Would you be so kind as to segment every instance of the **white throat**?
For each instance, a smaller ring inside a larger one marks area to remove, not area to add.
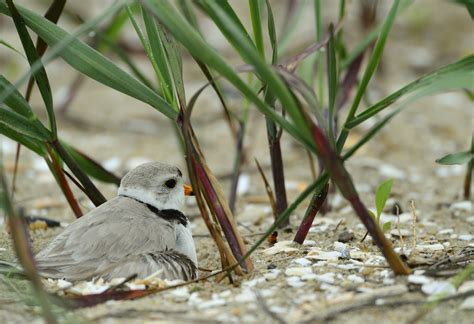
[[[142,202],[150,205],[160,210],[171,209],[180,210],[184,202],[184,193],[181,195],[176,192],[172,192],[168,195],[154,195],[147,191],[142,189],[136,188],[119,187],[118,191],[118,195],[133,198]]]

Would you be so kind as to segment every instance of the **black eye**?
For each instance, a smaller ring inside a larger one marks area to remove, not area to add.
[[[163,184],[166,186],[166,187],[171,189],[175,187],[176,185],[176,180],[174,179],[170,179],[168,180]]]

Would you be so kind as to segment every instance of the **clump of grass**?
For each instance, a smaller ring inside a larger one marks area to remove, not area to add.
[[[340,1],[339,20],[326,28],[323,23],[324,2],[314,1],[315,43],[302,52],[286,60],[281,57],[292,47],[291,39],[278,35],[270,1],[248,1],[252,27],[248,29],[228,1],[199,0],[192,3],[180,0],[177,7],[165,1],[119,1],[71,33],[54,24],[52,17],[43,17],[21,6],[15,7],[11,1],[0,0],[0,13],[12,17],[31,67],[15,85],[0,74],[0,132],[45,158],[77,217],[82,213],[74,205],[74,200],[60,164],[65,163],[73,173],[74,180],[97,206],[105,200],[88,176],[116,184],[119,178],[107,172],[96,163],[58,138],[53,101],[44,65],[58,57],[85,76],[149,105],[172,122],[183,145],[189,171],[201,213],[220,253],[222,268],[235,270],[239,274],[252,269],[251,254],[274,230],[289,223],[289,216],[309,195],[313,197],[294,241],[303,242],[314,218],[327,197],[329,180],[333,182],[364,224],[396,274],[406,274],[410,271],[395,252],[378,224],[361,201],[344,163],[362,146],[369,141],[394,117],[416,99],[439,92],[471,87],[474,56],[469,56],[440,68],[406,85],[360,112],[361,104],[382,57],[385,45],[396,18],[412,1],[395,0],[380,25],[373,27],[373,19],[368,26],[372,30],[355,48],[349,49],[344,42],[345,1]],[[202,70],[206,84],[210,84],[224,107],[226,122],[237,140],[234,186],[238,178],[247,117],[237,118],[229,112],[217,78],[224,79],[240,91],[246,103],[250,103],[265,116],[266,121],[276,209],[274,224],[248,251],[236,227],[233,215],[219,183],[208,166],[193,129],[191,114],[196,101],[206,85],[187,101],[183,78],[181,49],[185,50]],[[136,33],[155,75],[154,82],[144,78],[125,52],[119,54],[132,72],[127,72],[104,55],[79,39],[80,34],[96,29],[102,19],[115,16],[104,41],[111,52],[119,52],[116,45],[118,28],[127,19]],[[289,136],[318,159],[320,174],[289,206],[286,197],[283,155],[280,140],[282,134]],[[195,13],[196,8],[218,28],[246,65],[238,68],[230,65],[206,40],[198,25]],[[48,115],[49,125],[45,126],[38,120],[25,97],[16,89],[31,76],[35,79]],[[395,104],[399,105],[382,118],[351,148],[346,148],[346,141],[352,129]],[[51,48],[46,55],[39,45],[35,47],[27,31],[26,26]],[[254,81],[249,84],[241,78],[238,71],[246,71]],[[297,5],[288,14],[287,22],[297,10]],[[347,103],[350,108],[343,119],[343,108]],[[287,23],[283,30],[290,33],[291,25]],[[238,137],[234,124],[241,125]],[[352,89],[356,89],[352,101],[349,94]],[[337,120],[344,120],[339,130]]]

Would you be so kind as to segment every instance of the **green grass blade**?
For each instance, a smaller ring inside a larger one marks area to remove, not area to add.
[[[411,102],[425,96],[456,89],[472,89],[474,86],[474,54],[460,60],[445,66],[430,73],[414,81],[400,89],[368,108],[346,124],[347,128],[353,128],[386,108],[398,100],[405,97],[405,102]]]
[[[291,93],[282,80],[272,68],[267,65],[256,49],[253,44],[233,20],[226,10],[221,7],[223,2],[203,1],[209,9],[206,12],[210,13],[211,17],[216,24],[227,37],[232,45],[247,63],[252,64],[256,72],[265,83],[270,91],[277,97],[288,114],[291,118],[302,134],[309,135],[309,131],[305,122]]]
[[[269,0],[266,0],[266,4],[268,17],[268,21],[267,23],[268,27],[268,31],[270,42],[272,49],[272,57],[271,59],[272,65],[276,64],[278,59],[278,43],[277,39],[275,23],[272,9]]]
[[[7,4],[9,8],[11,16],[14,21],[18,34],[24,49],[25,53],[30,64],[30,66],[37,62],[41,62],[41,59],[27,30],[23,19],[13,3],[13,0],[7,0]],[[53,137],[57,137],[57,130],[53,105],[52,93],[48,78],[44,66],[41,65],[40,69],[32,75],[33,76],[37,84],[47,111],[50,127]]]
[[[338,151],[341,151],[347,138],[348,133],[348,129],[346,125],[348,123],[353,119],[359,106],[360,102],[375,71],[381,59],[387,38],[396,16],[400,0],[395,0],[386,19],[385,20],[379,36],[363,76],[356,93],[350,110],[347,115],[344,127],[338,139],[337,145]]]
[[[120,183],[120,178],[104,168],[99,164],[88,156],[62,141],[61,142],[64,147],[69,154],[76,162],[80,166],[82,170],[90,176],[98,180],[106,183],[110,183],[114,184],[118,186]]]
[[[183,73],[182,58],[175,39],[173,37],[163,26],[159,26],[158,32],[163,43],[167,58],[170,71],[173,81],[174,90],[179,101],[182,107],[184,107],[186,102],[185,91],[183,79]]]
[[[11,50],[15,52],[21,56],[26,59],[26,56],[14,47],[9,43],[3,39],[0,39],[0,45],[2,45]]]
[[[318,52],[316,58],[316,67],[318,83],[318,95],[320,102],[320,106],[324,108],[324,96],[325,98],[324,89],[324,70],[323,66],[324,58],[323,53]],[[320,0],[314,0],[314,5],[316,29],[316,43],[320,43],[322,41],[323,29],[321,2]]]
[[[357,44],[355,48],[349,53],[341,63],[341,70],[347,69],[354,60],[363,52],[370,46],[377,37],[383,27],[383,23],[371,30],[365,38]],[[400,14],[414,2],[414,0],[402,0],[399,5],[398,14]]]
[[[328,120],[329,138],[332,144],[335,142],[334,131],[334,120],[335,106],[338,84],[338,77],[336,55],[335,39],[334,34],[333,27],[331,24],[329,34],[330,34],[329,39],[327,46],[327,65],[328,87],[329,112],[328,116]]]
[[[343,156],[343,160],[346,160],[356,153],[357,150],[373,138],[387,123],[405,107],[400,107],[395,110],[383,118],[379,121],[366,132],[358,141],[345,152]]]
[[[16,142],[26,147],[41,156],[46,156],[47,152],[42,142],[34,138],[26,136],[18,132],[7,125],[0,122],[0,134],[2,134]]]
[[[191,1],[187,0],[177,0],[177,4],[180,10],[183,15],[192,26],[200,33],[201,33],[197,19],[193,9]]]
[[[466,164],[472,160],[470,159],[474,159],[474,154],[469,151],[463,151],[461,152],[460,152],[449,154],[441,158],[436,160],[436,163],[444,165]]]
[[[169,68],[168,61],[165,51],[162,39],[161,39],[157,24],[153,16],[146,11],[148,10],[142,10],[143,19],[149,45],[149,51],[147,54],[151,62],[165,98],[176,110],[175,98],[173,95],[173,87],[171,73]]]
[[[39,123],[35,123],[19,114],[16,113],[5,108],[0,108],[0,124],[3,124],[15,131],[19,133],[33,138],[37,140],[44,141],[48,141],[52,139],[52,136],[46,128]]]
[[[262,101],[257,95],[237,74],[218,53],[205,42],[197,31],[185,20],[180,15],[176,14],[172,6],[166,2],[157,2],[145,0],[141,2],[163,23],[179,42],[185,46],[192,55],[218,72],[223,76],[237,88],[265,114],[285,129],[291,135],[300,142],[314,152],[314,145],[307,133],[303,133],[299,128],[291,124]]]
[[[0,74],[0,93],[9,92],[10,94],[4,99],[0,103],[3,103],[12,109],[17,113],[29,119],[37,118],[32,111],[31,107],[24,97],[20,93],[13,84],[10,83],[4,76]]]
[[[261,56],[261,57],[265,58],[265,51],[263,39],[262,26],[261,16],[260,9],[260,0],[249,0],[250,13],[252,24],[253,34],[256,47]]]
[[[49,54],[45,54],[44,63],[59,55],[74,68],[80,72],[99,82],[146,103],[155,108],[169,118],[174,120],[177,116],[177,114],[166,101],[149,88],[138,81],[107,58],[78,39],[79,35],[89,30],[108,16],[116,12],[122,7],[124,2],[120,1],[108,8],[105,12],[81,27],[76,33],[70,34],[61,28],[39,15],[23,7],[17,6],[20,13],[23,17],[27,26],[40,36],[51,47]],[[0,0],[0,13],[10,14],[4,0]],[[8,96],[8,93],[0,93],[0,103],[3,96]]]

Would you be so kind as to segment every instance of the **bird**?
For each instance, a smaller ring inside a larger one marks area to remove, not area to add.
[[[121,179],[117,196],[101,205],[79,218],[69,225],[42,250],[35,257],[38,271],[41,276],[54,279],[62,279],[72,282],[87,280],[137,277],[146,278],[153,275],[157,278],[172,280],[180,279],[185,281],[196,279],[198,262],[189,220],[181,211],[186,195],[192,195],[192,187],[184,183],[182,173],[177,167],[159,162],[150,162],[142,164],[130,171]]]

